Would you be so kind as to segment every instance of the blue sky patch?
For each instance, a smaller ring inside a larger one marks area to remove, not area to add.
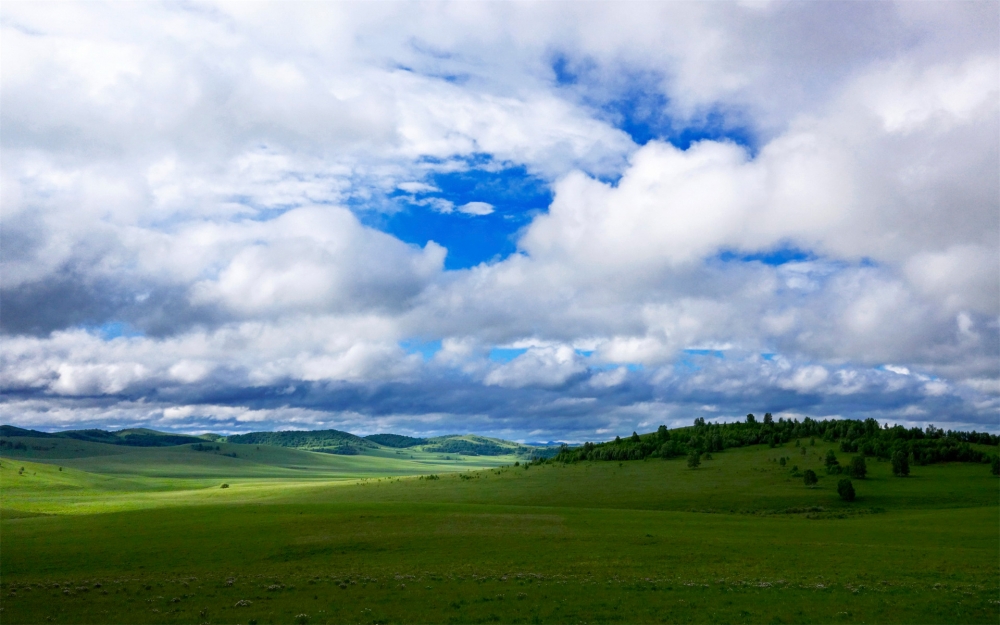
[[[568,91],[575,91],[583,103],[594,108],[601,117],[629,135],[636,144],[643,145],[652,140],[666,141],[685,151],[695,142],[703,140],[730,141],[746,148],[752,157],[757,151],[757,139],[754,132],[743,120],[740,112],[713,108],[692,119],[680,121],[668,116],[670,98],[662,91],[663,77],[651,72],[618,72],[610,85],[608,75],[601,72],[591,59],[573,59],[563,54],[554,54],[549,62],[557,86]]]
[[[748,253],[729,250],[721,252],[717,257],[724,262],[760,262],[765,265],[778,266],[789,263],[816,260],[817,256],[812,252],[792,246],[784,246],[770,250]]]
[[[384,218],[380,224],[372,224],[406,242],[423,246],[431,239],[449,250],[444,264],[447,270],[463,269],[494,260],[502,260],[516,251],[516,235],[536,214],[546,211],[552,200],[552,193],[544,180],[530,174],[523,166],[498,167],[487,157],[472,158],[471,169],[457,172],[437,173],[420,182],[431,188],[410,192],[400,189],[391,196],[392,200],[403,206],[403,210]],[[488,214],[469,214],[461,210],[471,203],[486,211],[485,203],[493,208]],[[442,208],[449,208],[452,212],[442,212]]]
[[[110,321],[90,329],[96,332],[103,340],[108,341],[121,337],[126,337],[128,338],[145,336],[142,332],[136,330],[129,323],[118,321]]]
[[[400,347],[409,354],[418,354],[422,356],[425,361],[430,360],[442,348],[442,344],[441,340],[429,341],[422,341],[415,339],[411,339],[399,342]]]
[[[675,364],[674,369],[678,371],[688,372],[699,371],[703,367],[697,362],[707,357],[714,358],[721,360],[725,359],[724,351],[708,349],[686,349],[681,351],[681,356]]]
[[[686,354],[698,356],[710,356],[721,359],[725,358],[724,352],[720,350],[704,349],[686,349],[682,351]]]
[[[490,350],[489,359],[494,362],[507,363],[528,351],[524,348],[494,348]]]

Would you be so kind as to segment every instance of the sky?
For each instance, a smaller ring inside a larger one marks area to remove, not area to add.
[[[522,441],[583,441],[766,412],[778,418],[873,418],[883,423],[1000,432],[1000,4],[993,2],[763,2],[708,2],[2,3],[0,24],[0,422],[39,429],[148,427],[178,432],[322,429],[426,435],[472,432]]]

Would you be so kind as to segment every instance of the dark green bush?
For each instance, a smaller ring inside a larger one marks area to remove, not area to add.
[[[838,493],[842,499],[849,502],[855,499],[856,494],[851,480],[845,478],[840,480],[838,483]]]
[[[856,479],[865,479],[867,472],[867,468],[864,456],[860,455],[852,457],[849,467],[849,472],[850,476]]]
[[[694,469],[701,465],[701,454],[695,450],[690,452],[687,459],[687,464],[689,468]]]
[[[898,450],[893,453],[891,458],[893,475],[900,477],[905,477],[909,475],[909,467],[908,454],[902,450]]]

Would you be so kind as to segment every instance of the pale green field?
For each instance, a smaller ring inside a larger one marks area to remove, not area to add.
[[[29,448],[0,460],[0,507],[7,516],[19,513],[80,514],[165,506],[260,501],[310,489],[322,489],[343,484],[385,480],[407,476],[448,473],[494,467],[518,461],[514,456],[471,456],[379,449],[364,455],[345,456],[279,447],[219,443],[219,452],[194,451],[190,445],[171,447],[127,447],[62,439],[18,438]],[[225,482],[230,488],[220,489]]]

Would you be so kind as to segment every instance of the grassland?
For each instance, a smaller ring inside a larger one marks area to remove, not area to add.
[[[720,452],[693,471],[681,460],[501,466],[504,458],[463,459],[499,464],[456,472],[463,465],[434,458],[342,456],[242,445],[237,458],[173,448],[142,449],[89,457],[39,457],[0,461],[0,620],[4,623],[190,623],[587,622],[786,622],[997,622],[1000,617],[1000,490],[986,465],[951,462],[913,468],[911,478],[894,478],[887,463],[869,461],[869,479],[855,481],[858,499],[849,504],[836,497],[836,477],[823,475],[814,489],[791,476],[791,466],[819,469],[827,447],[747,447]],[[778,456],[792,457],[787,468],[776,463]]]

